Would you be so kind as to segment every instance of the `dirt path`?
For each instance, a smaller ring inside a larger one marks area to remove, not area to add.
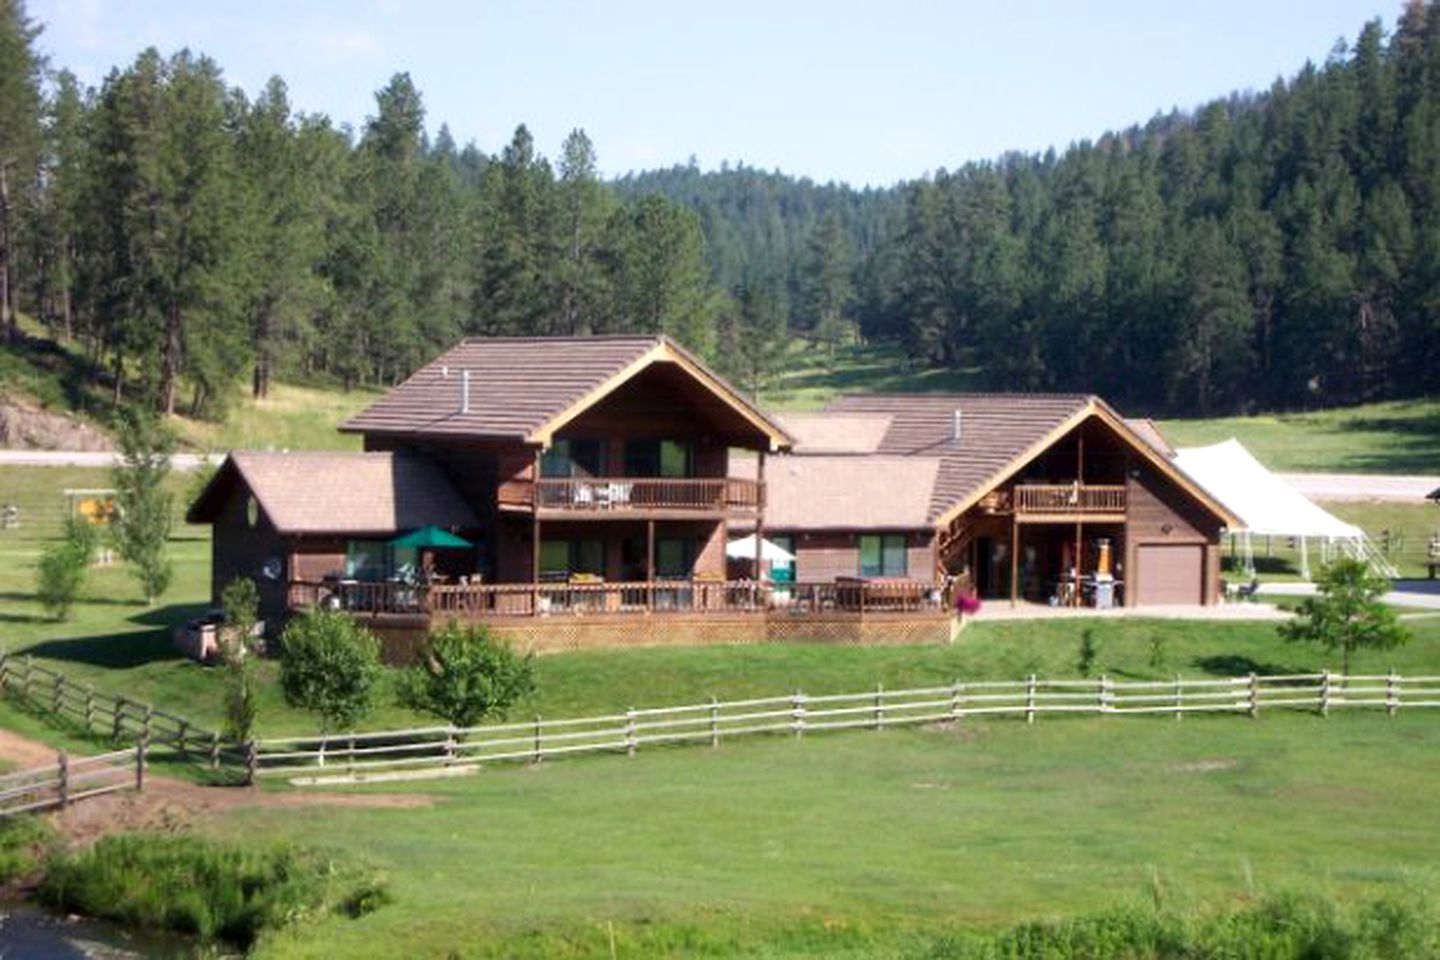
[[[107,833],[131,830],[180,830],[207,819],[241,808],[363,807],[397,809],[425,808],[434,804],[434,798],[421,794],[320,792],[305,790],[278,792],[238,786],[205,786],[169,777],[149,775],[142,793],[127,791],[86,799],[64,810],[50,814],[52,822],[71,844],[85,844]],[[0,728],[0,758],[22,769],[55,764],[56,751],[47,745]]]

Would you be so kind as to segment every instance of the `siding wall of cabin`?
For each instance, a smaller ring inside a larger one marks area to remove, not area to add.
[[[1144,590],[1145,568],[1138,562],[1142,547],[1162,545],[1192,546],[1202,551],[1203,578],[1197,592],[1203,603],[1212,604],[1218,601],[1220,576],[1220,532],[1222,524],[1199,505],[1194,498],[1148,464],[1136,460],[1127,474],[1127,519],[1124,549],[1126,582],[1125,595],[1127,605],[1136,605]]]
[[[860,538],[864,533],[852,531],[795,531],[767,527],[766,536],[785,535],[792,537],[796,559],[795,579],[802,582],[828,582],[840,577],[855,577],[860,575]],[[931,530],[873,531],[878,534],[904,534],[907,539],[906,574],[907,578],[930,581],[935,575],[934,538]]]
[[[212,570],[211,603],[218,606],[225,586],[236,577],[248,577],[256,583],[260,600],[260,612],[269,629],[281,621],[286,611],[288,582],[292,575],[289,561],[290,541],[276,530],[263,511],[258,510],[255,526],[251,526],[248,519],[249,490],[241,482],[234,486],[212,528]],[[264,564],[270,559],[279,559],[284,568],[278,580],[270,580],[263,575]]]

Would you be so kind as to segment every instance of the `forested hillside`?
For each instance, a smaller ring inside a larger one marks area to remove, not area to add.
[[[0,0],[0,324],[21,356],[27,348],[15,318],[21,310],[88,357],[87,375],[118,401],[216,416],[243,387],[263,396],[274,377],[366,386],[393,382],[461,335],[666,331],[706,355],[750,390],[772,383],[795,335],[828,344],[858,338],[896,341],[916,363],[970,369],[998,388],[1099,390],[1135,411],[1200,413],[1321,406],[1440,391],[1440,8],[1418,0],[1405,9],[1392,37],[1370,23],[1353,44],[1260,94],[1236,95],[1046,155],[1010,155],[885,189],[859,191],[739,166],[705,174],[692,165],[602,181],[590,138],[576,129],[552,163],[522,125],[500,150],[458,145],[444,125],[428,125],[422,94],[402,72],[376,94],[374,114],[356,131],[291,105],[281,77],[251,95],[228,86],[219,65],[198,54],[144,51],[91,90],[39,56],[38,31],[19,0]],[[915,157],[917,171],[944,158]]]

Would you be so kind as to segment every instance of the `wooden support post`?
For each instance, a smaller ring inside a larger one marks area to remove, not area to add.
[[[1011,523],[1012,529],[1011,560],[1011,600],[1012,608],[1018,605],[1019,585],[1018,581],[1019,563],[1019,524],[1012,515]]]
[[[792,729],[796,739],[802,739],[805,727],[805,699],[803,693],[797,691],[792,698]]]
[[[1248,675],[1249,696],[1248,707],[1249,716],[1253,719],[1258,717],[1259,709],[1259,684],[1257,675],[1253,672]]]
[[[1025,719],[1027,724],[1033,724],[1035,718],[1036,698],[1036,675],[1032,672],[1027,678]]]
[[[878,730],[883,729],[884,723],[883,685],[877,683],[874,699],[874,729]]]
[[[1386,708],[1388,716],[1394,717],[1400,706],[1400,681],[1392,666],[1388,672],[1386,680]]]
[[[127,702],[123,696],[116,700],[113,710],[112,735],[112,740],[119,742],[123,731],[123,716],[125,707]]]
[[[651,612],[653,608],[655,573],[655,521],[651,518],[647,523],[646,570],[646,580],[647,584],[646,597],[646,612]]]
[[[177,741],[176,743],[177,751],[181,759],[188,759],[188,748],[187,743],[188,725],[188,721],[181,719],[178,724]]]
[[[356,736],[352,729],[349,735],[347,742],[346,761],[347,775],[354,777],[355,772],[356,754]]]
[[[717,748],[720,744],[719,717],[719,702],[717,698],[713,696],[710,711],[710,736],[712,749]]]
[[[1111,712],[1111,702],[1110,681],[1107,675],[1102,674],[1099,679],[1099,711],[1101,715]]]
[[[542,534],[539,514],[541,503],[540,491],[541,487],[543,450],[536,449],[532,465],[532,539],[531,546],[532,558],[531,596],[532,604],[531,615],[539,617],[540,613],[540,603],[539,580],[541,572],[541,558]]]
[[[1178,721],[1183,719],[1183,692],[1181,676],[1177,673],[1174,678],[1174,719]]]
[[[1075,531],[1075,573],[1072,600],[1072,607],[1079,607],[1081,603],[1083,567],[1083,524],[1077,520]]]
[[[328,734],[322,734],[317,756],[317,765],[325,768],[327,760]]]
[[[532,764],[540,764],[543,758],[542,737],[542,730],[543,728],[541,716],[537,714],[534,718],[533,735]]]
[[[136,748],[136,792],[143,792],[145,781],[147,762],[147,755],[149,747],[149,732],[147,727],[141,736]]]
[[[766,451],[762,449],[758,451],[757,464],[757,491],[758,501],[755,526],[754,579],[758,586],[764,581],[762,548],[765,531],[764,518],[764,490],[766,459]]]
[[[22,663],[24,670],[21,688],[23,699],[28,702],[31,696],[31,690],[33,667],[32,657],[27,654],[23,659]]]
[[[447,726],[445,732],[445,738],[443,744],[444,757],[443,764],[446,766],[452,765],[456,759],[457,753],[456,749],[457,745],[455,734],[455,728],[452,726]]]
[[[962,709],[963,703],[963,685],[958,679],[952,684],[951,697],[951,709],[950,713],[952,722],[959,722],[963,715]]]
[[[626,711],[625,739],[627,755],[633,757],[637,748],[636,726],[635,711],[633,707]]]
[[[87,734],[92,729],[94,721],[94,702],[95,696],[93,688],[87,685],[85,697],[85,719],[84,724]]]
[[[1322,671],[1320,695],[1319,700],[1319,712],[1322,717],[1328,717],[1330,708],[1331,692],[1331,674],[1327,667]]]
[[[209,762],[211,770],[218,770],[220,762],[220,736],[218,732],[212,732],[209,747]]]
[[[67,753],[62,750],[57,753],[57,769],[59,804],[62,809],[68,805],[69,799],[69,762]]]
[[[258,748],[255,739],[250,739],[245,745],[246,785],[253,785],[256,781],[258,770]]]
[[[53,683],[51,709],[53,713],[59,713],[61,709],[63,693],[63,687],[65,679],[63,674],[57,673]]]

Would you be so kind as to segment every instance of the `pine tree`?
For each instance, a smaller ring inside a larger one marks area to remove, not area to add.
[[[0,329],[12,340],[17,334],[18,292],[18,251],[22,218],[32,200],[38,177],[42,144],[40,77],[45,63],[33,47],[41,29],[27,17],[23,0],[0,0]]]
[[[853,337],[853,321],[851,311],[854,299],[853,270],[853,254],[837,212],[832,210],[813,228],[807,241],[798,279],[801,322],[818,343],[832,347]]]

